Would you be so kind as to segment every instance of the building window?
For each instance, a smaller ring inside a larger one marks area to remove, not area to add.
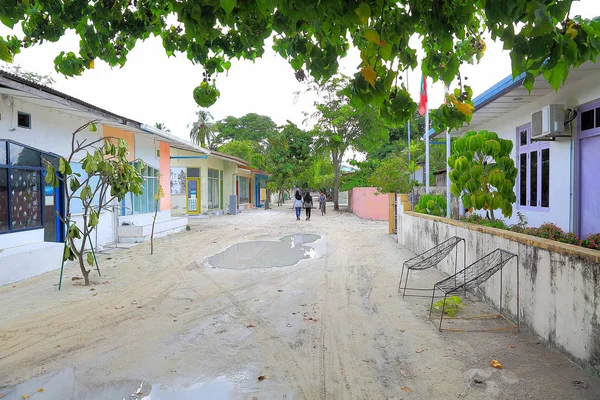
[[[41,152],[19,144],[4,140],[0,140],[0,232],[9,232],[39,227],[43,227],[42,177]]]
[[[593,108],[589,110],[583,111],[580,113],[581,132],[583,132],[597,128],[600,128],[600,107],[596,108]]]
[[[208,209],[221,209],[221,189],[220,170],[208,169]]]
[[[142,177],[143,179],[142,195],[134,195],[133,193],[129,193],[123,198],[121,215],[127,215],[147,213],[154,213],[157,208],[157,203],[154,198],[158,188],[159,178],[159,170],[146,164],[143,168],[141,161],[135,161],[133,164]],[[160,210],[160,201],[158,205],[158,210]]]
[[[30,129],[31,127],[31,115],[27,113],[22,112],[18,112],[18,127]]]
[[[529,124],[518,129],[517,136],[519,145],[518,150],[519,186],[518,192],[519,198],[519,208],[545,210],[549,209],[550,161],[550,146],[548,142],[539,142],[531,141],[531,130]]]
[[[245,204],[249,202],[249,191],[250,193],[249,186],[250,182],[249,178],[240,176],[238,178],[238,187],[239,203],[241,204]]]

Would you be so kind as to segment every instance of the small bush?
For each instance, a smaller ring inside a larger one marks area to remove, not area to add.
[[[600,250],[600,233],[591,234],[587,235],[585,239],[581,239],[577,234],[570,232],[564,232],[561,228],[554,224],[548,222],[543,224],[539,227],[526,227],[527,223],[523,215],[519,215],[519,223],[512,225],[507,225],[501,220],[492,220],[473,214],[468,217],[460,217],[460,221],[501,229],[509,230],[516,232],[569,244],[597,250]]]
[[[585,239],[580,241],[580,246],[592,249],[599,250],[600,250],[600,233],[594,233],[596,234],[591,234],[587,235]]]
[[[421,196],[417,205],[415,205],[415,211],[421,213],[438,216],[446,216],[446,200],[444,196],[440,195],[434,195],[426,194]]]
[[[447,316],[453,317],[458,312],[459,308],[462,304],[462,299],[457,296],[449,296],[446,300],[442,299],[434,303],[431,308],[431,311],[436,312],[441,312],[442,308],[444,308],[444,314],[449,315]]]

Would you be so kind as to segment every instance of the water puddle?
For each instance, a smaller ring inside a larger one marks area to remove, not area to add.
[[[221,252],[207,259],[208,264],[216,268],[231,269],[240,270],[245,269],[262,268],[283,267],[292,266],[304,259],[310,259],[318,257],[319,254],[313,246],[305,246],[308,244],[316,242],[321,236],[313,234],[295,234],[286,236],[281,239],[277,242],[271,241],[255,241],[236,244]]]
[[[223,377],[183,388],[152,384],[132,380],[126,381],[120,381],[98,386],[87,386],[78,382],[73,369],[67,369],[57,373],[39,376],[8,389],[0,389],[0,396],[2,400],[43,399],[70,400],[205,400],[226,400],[230,398],[233,385]]]

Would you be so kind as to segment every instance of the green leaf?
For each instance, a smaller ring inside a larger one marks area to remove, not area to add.
[[[45,182],[50,185],[55,186],[54,183],[56,179],[56,172],[53,166],[49,164],[46,165],[46,170],[47,172],[45,178]]]
[[[229,70],[231,66],[231,62],[230,61],[226,61],[223,65],[223,66],[225,70]]]
[[[368,29],[365,33],[365,38],[371,42],[377,45],[381,45],[381,39],[379,33],[373,29]]]
[[[227,15],[231,14],[236,3],[236,0],[220,0],[220,2],[221,6],[226,13]]]
[[[10,63],[12,63],[13,58],[12,54],[9,49],[5,43],[0,42],[0,60]]]
[[[98,214],[95,210],[91,210],[89,217],[89,222],[88,224],[89,228],[93,228],[98,225],[99,218]]]
[[[367,24],[368,20],[371,15],[371,10],[368,4],[364,3],[360,3],[358,7],[359,8],[356,8],[354,12],[358,15],[361,20],[362,24]]]
[[[92,132],[96,132],[97,130],[97,126],[92,122],[90,122],[89,127],[89,131]]]
[[[93,253],[91,252],[87,252],[86,259],[88,265],[93,266],[94,264],[94,260]]]
[[[78,190],[80,186],[80,182],[79,181],[76,177],[72,176],[69,182],[69,186],[72,192],[74,192]]]

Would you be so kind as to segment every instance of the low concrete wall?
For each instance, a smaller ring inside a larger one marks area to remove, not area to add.
[[[362,218],[373,220],[388,221],[389,217],[389,198],[388,194],[377,194],[377,189],[373,187],[359,188],[357,187],[348,192],[348,202],[350,210],[356,215]]]
[[[520,310],[516,305],[516,266],[513,260],[503,268],[503,304],[513,316],[519,312],[522,327],[532,330],[552,346],[583,367],[600,372],[600,251],[592,250],[517,233],[411,212],[407,196],[402,194],[404,202],[398,202],[398,243],[417,254],[453,236],[459,236],[466,240],[466,256],[468,265],[497,248],[505,249],[518,255],[520,280]],[[493,276],[481,288],[486,299],[497,308],[500,290],[500,276]],[[454,272],[453,261],[446,260],[438,268],[449,274]],[[459,246],[458,259],[462,260],[462,246]]]
[[[13,283],[18,281],[39,275],[52,270],[60,268],[61,264],[64,244],[60,243],[44,242],[44,230],[40,228],[32,230],[2,235],[0,243],[0,286]]]

